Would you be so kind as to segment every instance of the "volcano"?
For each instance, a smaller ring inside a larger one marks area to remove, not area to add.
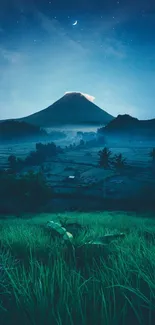
[[[46,127],[72,125],[78,125],[93,126],[106,125],[115,118],[100,108],[87,98],[81,93],[75,92],[67,93],[62,97],[47,108],[40,111],[29,116],[25,117],[19,120],[41,127]]]

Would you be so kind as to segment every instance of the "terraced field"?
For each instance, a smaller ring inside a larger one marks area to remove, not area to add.
[[[136,166],[143,167],[147,166],[148,168],[150,164],[149,160],[149,153],[152,149],[152,145],[147,144],[149,145],[144,147],[141,146],[133,148],[129,147],[112,147],[111,145],[110,149],[113,153],[114,154],[122,153],[127,160],[129,164]],[[35,150],[35,142],[31,142],[27,143],[23,143],[0,145],[0,167],[6,167],[7,165],[7,159],[9,155],[13,154],[19,157],[20,158],[25,158],[28,154],[30,151]],[[96,147],[89,149],[84,149],[72,150],[68,151],[64,154],[63,155],[62,159],[72,160],[78,163],[95,164],[97,164],[98,160],[98,156],[97,154],[99,150],[103,149],[103,145],[102,147]],[[91,153],[91,157],[86,155],[88,151]]]
[[[127,160],[128,165],[135,167],[133,174],[126,172],[126,175],[119,175],[115,172],[109,171],[99,168],[98,163],[98,151],[103,149],[103,147],[96,147],[88,149],[84,148],[73,150],[66,150],[64,154],[59,155],[59,161],[56,159],[50,160],[44,164],[45,169],[44,172],[46,178],[49,185],[55,189],[55,192],[65,194],[75,193],[79,195],[90,195],[95,198],[102,197],[130,197],[137,194],[139,190],[149,184],[155,183],[155,179],[152,174],[151,168],[151,161],[149,157],[149,153],[153,147],[151,146],[141,146],[133,148],[129,147],[115,147],[111,146],[110,149],[113,154],[122,153]],[[0,146],[0,167],[7,167],[7,159],[10,154],[14,154],[20,158],[25,158],[31,150],[35,150],[35,142],[30,143],[20,143],[11,145],[6,145]],[[69,179],[70,175],[75,175],[75,179]],[[34,167],[30,169],[37,169],[41,167]],[[59,143],[59,145],[63,145],[63,143]],[[27,171],[25,167],[24,171]]]

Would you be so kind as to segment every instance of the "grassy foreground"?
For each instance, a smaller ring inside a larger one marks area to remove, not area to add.
[[[100,248],[88,245],[83,246],[84,238],[88,235],[83,233],[74,239],[74,248],[60,245],[58,240],[54,241],[42,225],[51,220],[57,220],[60,216],[53,214],[44,214],[22,219],[13,218],[0,220],[0,324],[5,325],[19,324],[28,325],[130,325],[153,325],[155,317],[155,218],[151,215],[138,216],[131,213],[103,213],[68,213],[60,215],[62,219],[67,217],[69,221],[78,221],[83,224],[91,227],[89,234],[94,238],[107,233],[124,232],[127,237]]]

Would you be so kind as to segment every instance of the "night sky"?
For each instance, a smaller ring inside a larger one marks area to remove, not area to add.
[[[78,91],[88,94],[93,97],[96,104],[114,116],[126,113],[141,119],[155,118],[155,0],[50,0],[0,0],[0,119],[21,117],[28,115],[45,108],[61,97],[68,91]],[[76,25],[72,24],[77,21]]]

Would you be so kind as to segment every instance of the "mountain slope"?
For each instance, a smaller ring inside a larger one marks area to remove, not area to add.
[[[108,123],[105,127],[100,129],[100,132],[103,132],[107,134],[115,134],[120,135],[124,134],[146,136],[154,136],[155,134],[155,119],[147,120],[138,120],[138,119],[126,114],[124,115],[119,115],[114,119]]]
[[[57,126],[66,125],[105,125],[115,118],[100,108],[80,93],[67,93],[61,98],[53,104],[47,108],[29,116],[21,119],[20,120],[36,125],[43,127],[49,127],[59,125]]]

